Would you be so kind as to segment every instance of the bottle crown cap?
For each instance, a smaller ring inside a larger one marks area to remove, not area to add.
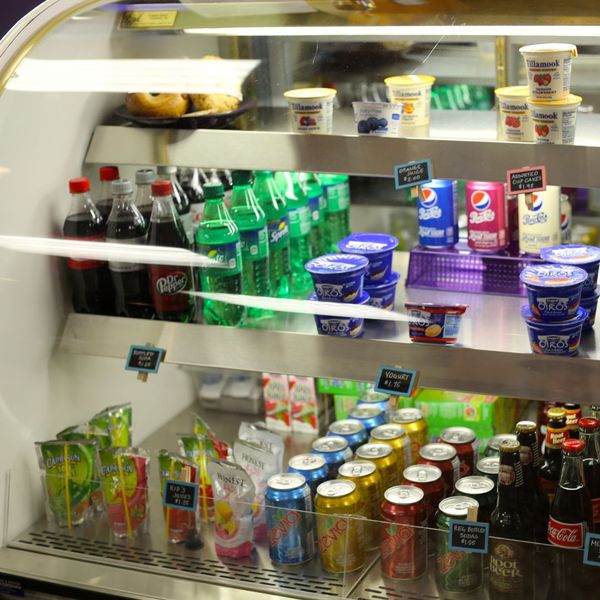
[[[267,170],[254,170],[253,172],[255,176],[259,175],[266,176],[273,175],[273,171]]]
[[[568,454],[578,454],[583,452],[585,448],[585,442],[581,440],[577,439],[569,439],[563,442],[562,447],[563,451]]]
[[[581,409],[580,408],[580,405],[576,403],[564,403],[563,406],[564,409],[568,411]]]
[[[126,179],[117,179],[111,182],[111,193],[114,195],[118,195],[131,194],[133,191],[133,186],[130,180]]]
[[[237,186],[244,185],[250,185],[250,171],[237,170],[232,172],[232,179],[233,185]]]
[[[586,432],[592,432],[598,430],[600,427],[600,420],[592,417],[586,417],[579,420],[579,429]]]
[[[219,198],[224,196],[224,187],[222,183],[210,182],[205,184],[203,188],[205,197],[205,199]]]
[[[137,184],[149,184],[153,182],[156,178],[156,172],[152,169],[141,169],[136,171],[135,180]]]
[[[172,194],[172,185],[170,181],[162,180],[157,180],[152,183],[151,190],[153,196],[168,196]]]
[[[519,433],[529,433],[537,431],[537,427],[535,422],[531,421],[519,421],[516,426],[516,431]]]
[[[104,166],[99,168],[99,175],[100,181],[111,181],[115,180],[119,178],[119,171],[118,167],[114,166]]]
[[[88,178],[80,177],[82,178],[76,178],[69,180],[69,190],[71,194],[82,193],[90,191],[90,182]]]
[[[515,440],[509,439],[504,439],[500,445],[499,449],[501,453],[511,453],[518,452],[521,446],[519,442]]]
[[[549,419],[558,419],[565,418],[566,416],[566,412],[564,408],[559,407],[556,407],[549,409],[547,415]]]
[[[172,165],[159,165],[157,171],[159,175],[173,175],[177,173],[177,167]]]

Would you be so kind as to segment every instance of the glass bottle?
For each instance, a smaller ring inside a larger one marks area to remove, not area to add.
[[[542,486],[551,503],[559,481],[562,462],[562,443],[568,438],[568,431],[566,425],[566,412],[564,408],[560,407],[555,407],[548,410],[548,420],[544,450],[544,459],[540,469],[540,478]]]
[[[592,517],[594,533],[600,533],[600,420],[590,417],[586,417],[579,420],[580,439],[584,442],[585,446],[583,458],[585,480],[589,491],[592,505]]]
[[[581,405],[574,403],[564,403],[563,406],[566,412],[566,421],[568,432],[570,438],[579,438],[579,433],[578,422],[582,415]]]

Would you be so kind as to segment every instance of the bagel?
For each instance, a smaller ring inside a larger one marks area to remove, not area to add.
[[[132,115],[146,117],[169,118],[177,118],[188,112],[189,102],[189,98],[187,94],[164,93],[155,94],[149,93],[131,93],[126,96],[126,105],[127,109]]]
[[[219,113],[224,113],[236,110],[240,104],[240,100],[233,96],[226,94],[216,93],[214,94],[192,94],[190,97],[197,111],[208,110],[213,110]]]

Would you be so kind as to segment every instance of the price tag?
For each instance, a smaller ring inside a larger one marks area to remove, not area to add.
[[[389,366],[383,366],[380,370],[376,381],[375,390],[381,393],[409,397],[411,396],[418,380],[418,375],[417,371]]]
[[[427,159],[394,166],[395,189],[413,188],[431,182],[432,178],[431,162],[430,159]]]
[[[195,511],[198,498],[198,484],[168,480],[165,483],[163,498],[163,506],[175,509],[191,511]]]
[[[17,597],[25,597],[25,592],[23,584],[21,581],[4,576],[0,576],[0,594],[2,594]]]
[[[159,369],[160,363],[164,360],[165,350],[163,349],[150,346],[141,346],[131,345],[126,362],[125,369],[147,374],[150,373],[157,373]]]
[[[481,522],[471,522],[459,520],[450,520],[449,524],[448,545],[451,550],[456,550],[484,554],[488,554],[489,530],[489,524]]]
[[[521,193],[530,193],[544,191],[546,188],[546,171],[545,166],[538,166],[536,167],[527,167],[515,170],[507,171],[507,177],[508,195],[514,195]]]
[[[149,11],[128,11],[123,14],[121,21],[121,28],[128,29],[152,29],[169,28],[174,26],[177,18],[177,10],[166,11],[151,10]]]
[[[583,562],[588,565],[600,567],[600,534],[587,533],[584,545],[584,553]]]

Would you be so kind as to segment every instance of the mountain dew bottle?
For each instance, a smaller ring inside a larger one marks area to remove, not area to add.
[[[350,205],[350,196],[349,179],[348,175],[319,174],[320,179],[326,200],[326,208],[325,217],[327,237],[328,252],[338,252],[337,242],[350,234],[350,217],[349,213]]]
[[[239,230],[229,214],[223,200],[224,190],[222,183],[208,183],[204,185],[205,207],[195,235],[196,252],[223,264],[223,268],[215,267],[204,267],[200,269],[201,291],[240,294],[242,290],[242,260]],[[244,311],[242,306],[208,300],[204,300],[203,314],[206,324],[238,326],[242,319]]]
[[[254,171],[254,177],[253,191],[266,217],[268,233],[269,253],[269,277],[272,294],[277,297],[288,297],[290,293],[290,277],[291,273],[290,260],[290,240],[288,215],[285,201],[275,182],[272,171]]]
[[[300,179],[308,197],[309,207],[311,215],[311,231],[310,235],[311,253],[312,257],[320,256],[329,252],[327,244],[326,225],[325,221],[326,201],[321,183],[317,175],[309,173],[300,173]]]

